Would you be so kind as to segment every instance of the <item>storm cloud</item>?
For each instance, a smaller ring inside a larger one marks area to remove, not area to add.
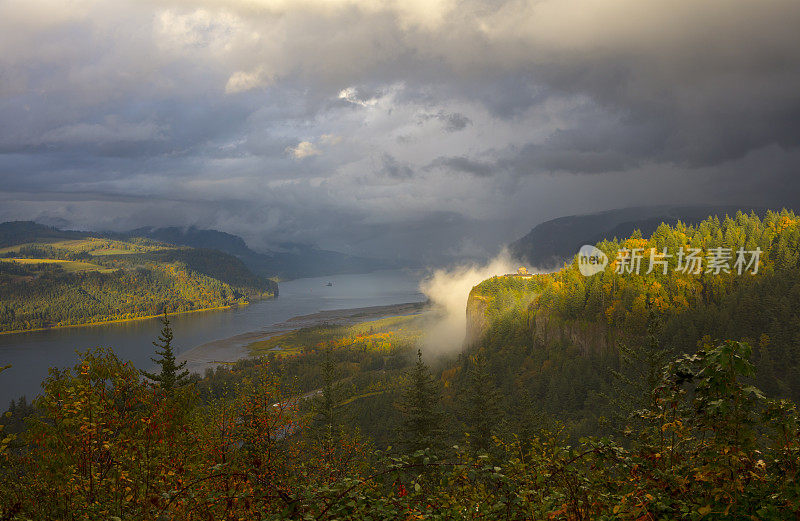
[[[487,255],[546,218],[623,206],[667,203],[798,204],[797,173],[800,162],[800,3],[793,0],[644,1],[640,0],[410,0],[287,0],[127,2],[0,2],[0,219],[33,219],[77,227],[118,229],[146,225],[200,225],[240,234],[258,248],[290,239],[355,253],[425,257]]]

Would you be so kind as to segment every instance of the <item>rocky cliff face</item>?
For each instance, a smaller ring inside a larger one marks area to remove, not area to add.
[[[486,313],[488,308],[487,297],[479,296],[471,292],[467,301],[466,314],[466,332],[465,341],[466,347],[470,347],[476,344],[486,331],[489,325]]]
[[[605,322],[581,320],[563,320],[552,316],[544,309],[532,309],[531,318],[529,322],[534,343],[542,345],[552,345],[557,344],[574,347],[584,354],[592,352],[604,351],[614,347],[619,337],[618,333],[615,329],[609,328]]]
[[[576,348],[583,354],[614,349],[620,337],[619,332],[602,321],[578,320],[565,320],[551,315],[547,309],[539,307],[535,300],[527,310],[527,321],[534,344],[542,346],[553,345],[559,345]],[[469,297],[466,310],[466,348],[476,345],[491,325],[487,313],[490,297],[477,295],[473,291]]]

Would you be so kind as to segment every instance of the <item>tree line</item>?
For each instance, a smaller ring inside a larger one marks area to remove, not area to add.
[[[166,319],[158,343],[160,372],[145,375],[104,348],[86,351],[73,369],[52,370],[21,429],[5,434],[0,444],[0,514],[5,519],[531,519],[656,519],[745,518],[776,519],[800,513],[795,483],[800,462],[797,411],[791,402],[768,399],[747,381],[755,374],[749,345],[729,340],[671,360],[662,367],[646,406],[631,417],[640,427],[627,433],[624,443],[611,438],[587,438],[571,446],[561,430],[545,427],[503,436],[501,422],[491,421],[497,394],[482,356],[471,357],[463,401],[465,429],[455,445],[446,430],[440,383],[417,352],[399,401],[398,447],[378,450],[369,439],[342,419],[338,405],[336,366],[326,352],[321,389],[309,416],[301,413],[300,399],[280,386],[278,376],[262,358],[227,396],[209,401],[200,399],[196,379],[187,379],[171,357],[171,332]]]

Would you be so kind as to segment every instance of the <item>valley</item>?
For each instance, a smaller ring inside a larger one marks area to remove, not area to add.
[[[0,521],[800,521],[800,1],[796,0],[418,0],[26,1],[0,5]]]
[[[118,487],[139,490],[121,503],[121,511],[202,508],[217,512],[270,512],[275,519],[296,515],[366,518],[378,508],[388,516],[450,517],[471,513],[512,512],[512,518],[637,516],[644,512],[703,514],[728,509],[774,513],[793,506],[791,471],[796,462],[800,361],[796,348],[800,243],[800,219],[791,211],[710,216],[694,225],[662,223],[646,237],[638,229],[625,238],[603,239],[594,247],[611,261],[597,272],[582,274],[580,254],[555,272],[529,274],[498,264],[499,274],[475,282],[460,313],[466,320],[452,350],[433,332],[449,319],[445,303],[462,284],[464,270],[437,273],[437,284],[419,282],[426,275],[398,272],[303,279],[282,284],[281,298],[256,303],[226,316],[251,317],[225,327],[209,323],[226,314],[176,315],[164,322],[159,345],[175,349],[175,364],[160,371],[189,370],[175,389],[144,381],[116,352],[144,360],[144,337],[154,338],[155,320],[126,348],[121,336],[107,338],[115,348],[90,349],[73,358],[76,369],[51,372],[32,408],[26,400],[13,402],[6,417],[8,472],[25,468],[24,487],[57,487],[58,474],[45,469],[72,460],[36,446],[39,435],[48,443],[64,443],[52,429],[75,433],[70,425],[88,421],[88,409],[99,411],[104,447],[125,459],[131,451],[148,451],[160,477],[158,497],[140,488],[141,478],[118,484],[105,480],[110,494]],[[719,252],[758,251],[758,265],[739,266],[711,263]],[[170,430],[165,451],[148,448],[149,433],[134,426],[142,424]],[[664,252],[658,269],[634,271],[632,262],[640,252]],[[666,256],[669,249],[694,251],[709,264],[705,269],[685,270],[683,255]],[[174,255],[174,249],[146,242],[131,256]],[[277,501],[265,494],[261,479],[267,475],[288,496]],[[115,260],[127,244],[95,244],[92,250]],[[232,485],[247,501],[221,504],[214,497]],[[105,392],[133,397],[136,405],[117,409]],[[167,499],[182,483],[198,483],[177,504]],[[34,451],[37,468],[16,456],[23,445]],[[69,433],[71,452],[94,442]],[[41,432],[23,426],[39,417],[48,419]],[[196,330],[203,323],[213,338],[199,343]],[[28,495],[18,486],[0,488],[0,494]],[[416,289],[426,287],[428,302]],[[70,408],[62,409],[64,391]]]
[[[246,268],[239,259],[215,250],[200,250],[136,237],[123,241],[94,236],[88,233],[64,232],[31,223],[4,223],[2,227],[3,247],[0,251],[0,332],[6,333],[141,319],[161,315],[165,309],[174,314],[247,305],[251,300],[277,297],[278,289],[275,282],[255,275]]]

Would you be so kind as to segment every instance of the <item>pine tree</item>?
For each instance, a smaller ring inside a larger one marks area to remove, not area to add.
[[[153,342],[154,346],[162,350],[155,352],[160,358],[151,358],[151,360],[161,368],[160,373],[151,373],[144,371],[140,371],[142,375],[149,379],[169,396],[173,394],[174,390],[189,383],[189,371],[183,369],[186,365],[186,360],[176,365],[176,359],[172,347],[173,335],[166,309],[162,321],[163,326],[157,342]]]
[[[612,370],[611,394],[602,394],[611,406],[610,412],[614,423],[627,428],[629,421],[636,418],[635,411],[652,405],[655,398],[653,390],[659,385],[661,371],[669,356],[669,350],[661,345],[660,336],[663,329],[663,323],[656,313],[651,311],[648,318],[647,335],[643,342],[634,342],[630,345],[623,342],[618,343],[620,370]]]
[[[467,374],[467,382],[465,392],[462,396],[462,405],[470,443],[477,451],[487,451],[491,445],[492,436],[498,432],[502,419],[502,412],[500,407],[501,395],[495,385],[487,366],[486,357],[480,354],[471,358]]]
[[[330,347],[325,350],[324,359],[322,365],[323,386],[315,405],[315,422],[322,432],[325,438],[329,441],[333,441],[337,423],[335,408],[338,397],[338,390],[335,384],[336,378],[336,365]]]
[[[432,376],[427,365],[422,360],[421,350],[418,350],[417,360],[414,367],[409,374],[409,386],[403,394],[399,407],[403,415],[401,435],[401,440],[404,446],[411,452],[428,448],[437,449],[441,447],[443,430],[442,428],[443,418],[440,401],[441,397],[439,388]]]

